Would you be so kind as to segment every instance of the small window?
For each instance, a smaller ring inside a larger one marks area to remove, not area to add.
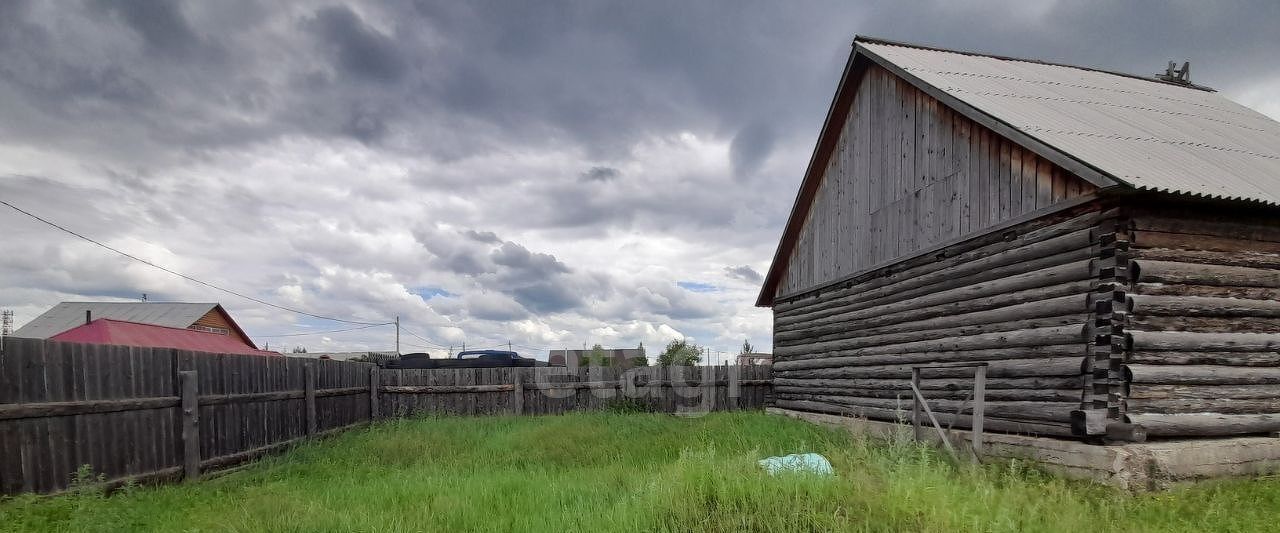
[[[188,329],[222,335],[229,335],[229,330],[225,328],[212,327],[199,325],[191,325]]]

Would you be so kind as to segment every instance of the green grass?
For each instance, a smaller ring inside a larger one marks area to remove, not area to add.
[[[1274,531],[1280,528],[1280,480],[1273,478],[1211,482],[1163,493],[1134,496],[1099,486],[1063,480],[1014,463],[981,467],[953,466],[933,450],[905,442],[868,441],[798,421],[755,413],[726,413],[691,420],[664,415],[599,413],[537,418],[450,418],[399,420],[300,447],[236,473],[195,484],[126,489],[107,496],[89,491],[55,497],[22,496],[0,502],[0,531],[689,531]],[[770,478],[754,464],[761,457],[808,451],[830,457],[838,475],[827,477],[793,474]]]

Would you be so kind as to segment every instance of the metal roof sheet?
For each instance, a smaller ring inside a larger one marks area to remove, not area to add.
[[[90,311],[92,319],[106,319],[178,328],[186,328],[214,308],[216,303],[125,302],[62,302],[29,322],[14,332],[13,337],[47,339],[84,324],[86,311]]]
[[[105,319],[94,319],[91,323],[79,325],[52,337],[51,340],[65,342],[179,349],[221,354],[263,355],[278,356],[282,354],[257,349],[243,343],[237,338],[226,335],[190,330],[182,327],[172,327]]]
[[[857,46],[947,94],[1133,188],[1229,199],[1251,200],[1280,205],[1280,123],[1212,91],[1084,68],[873,41],[858,41]]]

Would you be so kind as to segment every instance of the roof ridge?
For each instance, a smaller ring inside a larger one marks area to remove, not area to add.
[[[193,305],[220,305],[216,302],[192,302],[170,301],[83,301],[62,301],[61,304],[133,304],[137,305],[170,304]]]
[[[860,43],[885,45],[948,53],[978,57],[984,57],[1006,61],[1012,61],[1076,69],[1130,78],[1159,84],[1208,92],[1217,92],[1216,89],[1206,86],[1188,83],[1184,84],[1169,82],[1150,76],[1145,76],[1129,73],[1043,60],[1002,55],[966,50],[953,49],[874,37],[856,33],[853,42],[855,46]]]
[[[150,327],[169,329],[181,331],[187,331],[197,333],[223,336],[215,333],[187,328],[178,327],[159,324],[140,322],[110,318],[98,318],[92,320],[89,324],[100,322],[110,322],[128,324]]]

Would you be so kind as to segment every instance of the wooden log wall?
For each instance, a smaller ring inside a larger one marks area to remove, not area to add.
[[[178,350],[80,344],[9,338],[0,352],[0,494],[65,490],[83,464],[112,484],[174,480],[232,466],[309,438],[331,434],[384,417],[420,413],[459,415],[548,414],[606,407],[617,397],[628,397],[659,411],[760,408],[769,400],[769,367],[639,369],[623,375],[616,369],[567,372],[563,369],[509,369],[382,370],[371,364],[277,356],[249,356],[200,353]]]
[[[1123,417],[1143,426],[1151,436],[1195,436],[1248,434],[1280,431],[1280,224],[1271,213],[1252,213],[1246,209],[1222,210],[1201,206],[1136,207],[1124,218],[1120,241],[1127,242],[1131,280],[1124,288],[1124,306],[1116,321],[1123,329]]]
[[[839,137],[827,158],[820,181],[776,292],[783,299],[969,235],[977,235],[1000,224],[1096,191],[1093,185],[954,111],[883,68],[871,65],[862,73],[840,129]]]
[[[1100,280],[1110,273],[1100,268],[1103,246],[1100,228],[1117,213],[1093,203],[946,248],[933,256],[914,259],[862,276],[830,290],[810,293],[775,303],[774,392],[777,407],[895,420],[910,414],[909,380],[912,365],[966,362],[988,364],[986,427],[992,430],[1071,437],[1071,416],[1089,397],[1090,346],[1095,334],[1095,301]],[[921,387],[944,422],[967,428],[968,413],[955,414],[973,386],[972,368],[923,369]]]

